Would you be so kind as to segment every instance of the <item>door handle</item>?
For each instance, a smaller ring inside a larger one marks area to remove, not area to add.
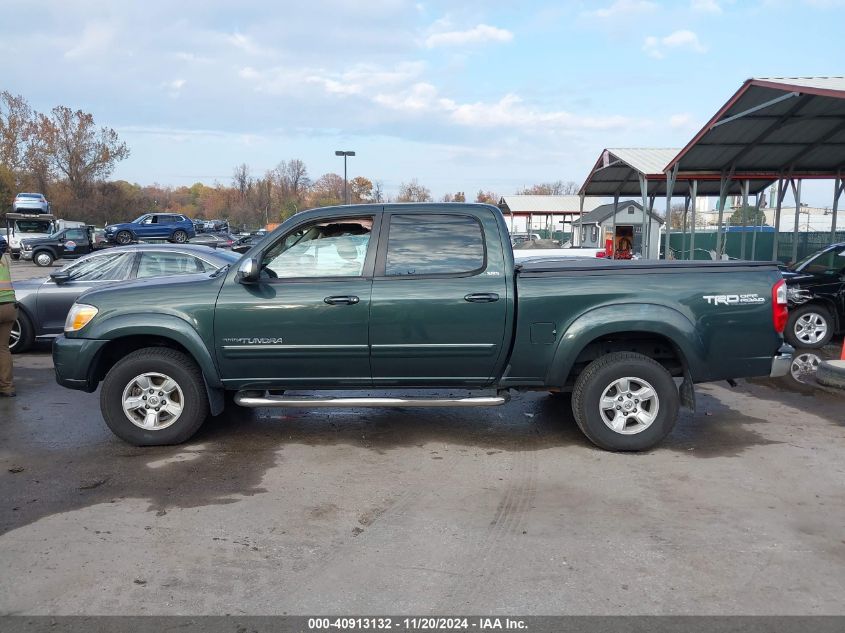
[[[329,305],[353,305],[359,303],[359,297],[355,296],[329,296],[324,299],[324,302]]]
[[[498,293],[471,293],[464,296],[466,302],[484,303],[488,303],[498,301],[499,297]]]

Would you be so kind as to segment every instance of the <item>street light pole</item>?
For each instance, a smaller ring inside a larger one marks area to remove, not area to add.
[[[343,156],[344,160],[344,197],[346,205],[350,204],[350,200],[348,191],[347,168],[347,157],[352,156],[356,156],[355,151],[343,150],[338,150],[334,152],[336,156]]]

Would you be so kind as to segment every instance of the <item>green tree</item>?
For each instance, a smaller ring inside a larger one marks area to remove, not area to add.
[[[762,209],[758,209],[752,206],[746,206],[744,207],[738,207],[733,213],[730,218],[730,224],[734,226],[738,225],[747,226],[758,226],[762,223],[765,223],[765,215]]]

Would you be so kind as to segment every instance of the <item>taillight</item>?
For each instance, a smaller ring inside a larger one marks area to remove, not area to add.
[[[774,328],[778,333],[782,333],[785,329],[788,320],[787,291],[785,281],[781,278],[772,288],[772,300],[773,322]]]
[[[595,253],[595,257],[598,258],[604,258],[606,257],[606,253],[603,251],[598,251]]]

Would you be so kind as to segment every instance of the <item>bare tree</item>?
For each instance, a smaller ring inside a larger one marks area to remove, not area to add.
[[[34,117],[32,109],[23,97],[19,95],[13,95],[7,91],[1,91],[0,96],[0,163],[10,170],[15,172],[23,170],[28,144],[34,130],[33,125]]]
[[[429,189],[422,185],[415,178],[407,183],[404,182],[400,184],[399,193],[397,200],[399,202],[428,202],[432,200],[431,193]]]
[[[92,115],[79,110],[74,111],[64,106],[57,106],[51,110],[50,115],[38,114],[34,130],[34,141],[31,147],[33,158],[41,161],[56,173],[64,177],[76,200],[83,199],[93,183],[104,179],[112,173],[117,162],[128,157],[130,152],[126,143],[121,142],[116,131],[107,127],[97,128]]]
[[[535,184],[530,187],[526,187],[516,193],[519,195],[573,195],[577,193],[579,188],[577,184],[573,181],[564,182],[559,180],[554,182]]]

